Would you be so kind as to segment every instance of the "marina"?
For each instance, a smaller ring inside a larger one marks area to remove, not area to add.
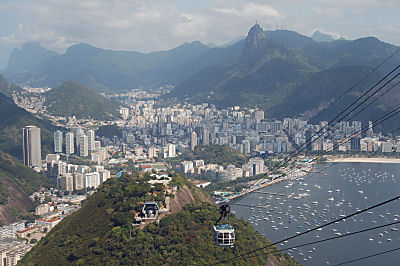
[[[352,217],[345,220],[346,215],[356,212],[382,201],[389,199],[398,195],[400,190],[400,164],[354,163],[339,163],[320,173],[312,173],[294,180],[286,180],[260,190],[265,193],[252,193],[239,200],[232,208],[238,217],[250,222],[254,228],[270,240],[276,242],[290,236],[296,235],[335,220],[339,220],[333,224],[297,238],[279,244],[278,248],[294,257],[301,263],[308,265],[327,265],[336,263],[397,247],[400,243],[400,224],[382,228],[313,245],[305,246],[300,249],[290,247],[327,238],[343,236],[352,232],[399,221],[400,208],[399,201],[395,201],[386,205]],[[395,252],[384,256],[386,265],[395,265],[400,254]],[[363,265],[378,265],[381,258],[374,258],[363,262]],[[316,165],[315,172],[321,171],[330,164]],[[284,197],[276,194],[294,195],[292,197]]]

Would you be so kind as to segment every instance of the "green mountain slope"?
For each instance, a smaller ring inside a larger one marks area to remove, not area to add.
[[[0,221],[4,223],[11,223],[17,220],[16,219],[18,214],[25,214],[29,211],[32,211],[33,206],[33,202],[29,199],[29,195],[43,186],[55,186],[54,180],[49,179],[45,176],[39,174],[32,169],[25,166],[12,156],[0,150]]]
[[[311,75],[293,90],[292,94],[287,96],[282,104],[273,108],[273,115],[277,117],[293,116],[310,110],[317,109],[320,104],[332,102],[340,96],[342,96],[352,85],[356,84],[359,80],[370,72],[372,68],[365,66],[340,66],[317,72]],[[352,90],[352,96],[347,96],[341,104],[349,104],[356,99],[353,97],[358,95],[363,91],[369,88],[376,81],[382,78],[382,74],[380,72],[376,72],[371,75]],[[331,110],[334,114],[338,109],[343,110],[340,108],[335,108]]]
[[[31,114],[22,108],[19,107],[10,99],[0,92],[0,149],[22,160],[22,128],[30,125],[34,125],[41,128],[42,157],[49,153],[51,153],[53,149],[53,133],[57,128],[52,125],[48,122],[36,118]]]
[[[96,194],[95,193],[80,210],[63,220],[23,258],[22,263],[26,265],[63,265],[67,264],[104,265],[155,265],[159,264],[174,265],[203,265],[217,262],[268,244],[266,240],[253,229],[249,224],[232,217],[231,222],[235,228],[237,239],[235,248],[227,249],[218,247],[213,243],[212,226],[218,218],[218,208],[209,204],[198,201],[184,207],[182,211],[167,216],[158,223],[148,224],[144,229],[134,228],[130,226],[134,213],[140,208],[143,200],[148,196],[151,189],[141,178],[125,176],[118,179],[107,180]],[[247,264],[265,264],[272,259],[262,256],[236,262],[242,265]],[[296,265],[295,261],[277,252],[274,258],[284,265]],[[193,188],[185,191],[184,194],[192,194],[189,198],[195,199],[200,197],[201,191]],[[277,251],[274,247],[269,250]]]
[[[11,97],[13,92],[16,91],[20,91],[23,89],[10,83],[1,75],[0,76],[0,93],[3,93],[5,96],[10,97]]]
[[[176,87],[167,97],[188,97],[195,102],[210,102],[222,106],[242,105],[247,106],[253,106],[261,103],[273,106],[282,101],[286,95],[292,91],[296,84],[300,83],[304,76],[315,70],[300,55],[279,43],[271,39],[265,34],[260,26],[256,23],[250,30],[245,42],[241,56],[237,59],[228,63],[205,69],[187,80]]]
[[[108,100],[101,95],[74,81],[68,81],[45,93],[46,100],[44,104],[50,114],[62,116],[75,116],[78,118],[88,118],[90,117],[95,119],[106,120],[116,118],[120,116],[118,103]]]

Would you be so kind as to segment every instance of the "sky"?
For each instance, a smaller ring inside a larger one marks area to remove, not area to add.
[[[84,42],[100,48],[116,50],[130,50],[142,52],[171,49],[184,43],[198,40],[205,44],[214,45],[222,45],[247,34],[249,28],[257,22],[265,29],[281,28],[296,31],[309,37],[317,30],[338,37],[353,39],[369,36],[374,36],[388,43],[400,45],[400,0],[394,0],[230,0],[117,0],[0,0],[0,70],[5,67],[12,49],[20,47],[27,42],[38,42],[44,47],[63,54],[70,45]]]

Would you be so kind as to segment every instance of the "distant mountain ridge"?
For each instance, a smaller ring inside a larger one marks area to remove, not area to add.
[[[6,69],[11,72],[20,72],[29,71],[35,66],[46,62],[52,58],[58,55],[57,53],[41,47],[39,43],[34,43],[30,42],[23,45],[22,49],[16,49],[11,53],[9,61]]]
[[[6,78],[16,84],[34,86],[46,86],[55,87],[67,80],[75,80],[95,90],[104,92],[126,90],[142,87],[154,87],[162,85],[172,85],[194,74],[200,69],[223,62],[237,56],[242,47],[235,45],[224,48],[220,47],[210,48],[197,41],[191,43],[187,43],[167,51],[159,51],[146,54],[132,51],[113,51],[94,47],[88,44],[77,44],[69,47],[65,54],[49,55],[38,61],[33,54],[46,49],[39,49],[35,46],[27,45],[13,51],[8,66],[4,71]],[[32,56],[21,57],[27,54],[32,54]]]
[[[317,30],[318,31],[315,31],[311,37],[314,41],[321,42],[331,42],[335,40],[331,35],[324,33],[321,32]]]

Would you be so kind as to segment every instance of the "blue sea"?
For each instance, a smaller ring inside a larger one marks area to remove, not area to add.
[[[252,224],[255,229],[271,241],[275,242],[311,229],[315,227],[343,217],[378,203],[400,195],[400,164],[378,163],[355,163],[329,163],[317,165],[314,169],[315,173],[309,174],[298,180],[286,181],[264,189],[259,193],[252,193],[236,203],[249,205],[248,206],[232,205],[233,212],[240,218]],[[377,226],[400,221],[400,200],[395,201],[331,225],[277,245],[277,247],[297,259],[301,264],[310,265],[333,265],[392,249],[400,247],[400,224],[393,225],[374,230],[321,243],[298,248],[290,248],[300,244],[342,235]],[[349,264],[346,265],[399,265],[400,250]],[[284,195],[273,195],[267,193],[279,193]],[[238,242],[241,236],[237,235]]]

